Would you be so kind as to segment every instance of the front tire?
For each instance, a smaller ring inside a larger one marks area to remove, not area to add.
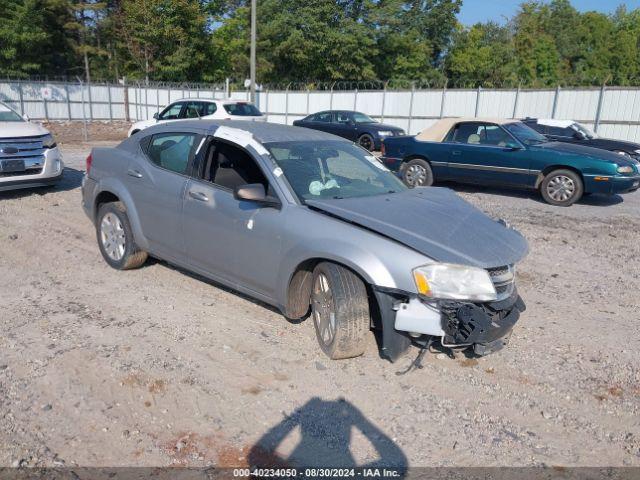
[[[540,191],[543,198],[546,202],[552,205],[566,207],[570,206],[576,202],[583,196],[584,190],[583,182],[580,176],[575,172],[571,170],[559,169],[551,172],[545,177],[540,186]]]
[[[428,162],[422,159],[412,159],[404,167],[402,174],[402,178],[405,184],[410,188],[433,185],[434,179],[432,170]]]
[[[358,138],[358,144],[365,149],[370,152],[374,150],[375,143],[373,137],[369,134],[365,133]]]
[[[356,357],[362,355],[365,350],[366,335],[370,328],[370,318],[368,297],[365,285],[361,279],[348,269],[330,262],[322,262],[316,266],[313,273],[312,290],[312,317],[318,342],[323,352],[331,359],[342,359]]]
[[[123,270],[138,268],[144,264],[148,256],[147,252],[140,249],[135,243],[132,231],[124,205],[120,202],[110,202],[100,206],[97,217],[96,227],[96,231],[98,243],[101,253],[106,262],[114,269]]]

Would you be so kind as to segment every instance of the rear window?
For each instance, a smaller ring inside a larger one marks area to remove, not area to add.
[[[238,116],[262,116],[261,112],[253,105],[249,103],[235,103],[233,104],[225,104],[224,108],[228,114]]]

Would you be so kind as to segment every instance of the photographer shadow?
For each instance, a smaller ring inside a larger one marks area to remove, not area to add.
[[[407,458],[400,448],[377,427],[367,420],[361,412],[349,402],[341,398],[335,401],[327,401],[314,397],[277,425],[272,428],[250,449],[247,460],[251,468],[287,468],[298,467],[325,468],[329,467],[350,468],[392,468],[404,472],[407,466]],[[375,451],[377,458],[359,465],[351,451],[354,428],[361,434]],[[277,452],[298,427],[300,438],[289,454],[284,455]]]

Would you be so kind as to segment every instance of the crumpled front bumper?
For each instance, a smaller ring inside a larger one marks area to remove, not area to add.
[[[501,349],[507,343],[514,326],[519,319],[521,313],[525,311],[526,307],[520,296],[514,291],[513,295],[504,301],[479,305],[468,303],[452,302],[441,305],[443,330],[442,345],[456,347],[465,345],[472,346],[476,355],[486,355]]]
[[[401,292],[374,290],[380,309],[379,325],[382,330],[382,355],[392,361],[396,360],[416,339],[423,335],[440,338],[443,346],[456,348],[461,347],[472,347],[476,355],[486,355],[499,350],[507,343],[513,328],[526,306],[514,287],[512,295],[508,298],[498,302],[479,304],[457,301],[448,301],[426,302],[414,295],[405,294],[404,299]]]

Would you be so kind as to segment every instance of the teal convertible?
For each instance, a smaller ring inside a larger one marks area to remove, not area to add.
[[[584,146],[550,141],[518,120],[447,118],[439,121],[416,136],[393,137],[384,140],[382,151],[382,160],[385,165],[398,173],[409,187],[428,186],[437,181],[452,181],[488,185],[500,185],[538,190],[546,202],[560,206],[570,206],[584,195],[593,193],[614,194],[633,192],[640,187],[640,162],[629,157],[602,150]]]

